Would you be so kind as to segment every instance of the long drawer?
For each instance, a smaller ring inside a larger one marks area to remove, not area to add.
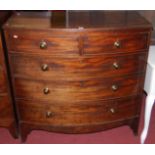
[[[127,98],[115,100],[105,101],[91,102],[86,102],[74,103],[70,104],[66,102],[65,104],[49,104],[45,102],[30,101],[24,100],[18,100],[16,101],[19,108],[20,117],[20,121],[32,122],[51,125],[71,126],[84,125],[88,125],[102,123],[108,123],[113,121],[122,120],[132,117],[136,116],[138,113],[138,109],[140,102],[140,98],[138,97],[129,97],[131,98]]]
[[[122,97],[134,95],[142,91],[142,85],[144,77],[141,75],[134,75],[136,76],[120,77],[114,78],[96,79],[92,80],[92,79],[77,81],[62,81],[54,79],[53,81],[49,81],[45,80],[40,81],[27,79],[16,78],[14,79],[15,91],[15,96],[18,98],[24,98],[38,100],[47,100],[53,102],[61,101],[89,100],[109,99]]]
[[[50,31],[43,31],[45,30],[40,31],[22,30],[18,30],[12,29],[7,32],[8,36],[7,35],[7,40],[8,48],[9,52],[20,52],[18,53],[25,52],[34,54],[57,55],[77,55],[81,54],[85,55],[94,54],[92,55],[98,54],[109,53],[107,54],[116,53],[120,53],[127,52],[132,53],[136,51],[140,51],[149,49],[148,48],[147,43],[148,37],[148,33],[144,33],[138,32],[140,33],[130,32],[126,32],[126,30],[122,31],[123,32],[117,31],[103,31],[99,32],[89,31],[87,32],[78,30],[67,31],[66,29],[66,32],[62,31],[58,32]]]
[[[13,76],[24,77],[30,78],[33,79],[45,79],[43,80],[58,79],[62,80],[65,79],[71,79],[78,80],[82,78],[83,79],[102,77],[114,77],[122,75],[123,76],[131,74],[141,73],[145,71],[147,53],[141,53],[143,54],[123,55],[104,56],[98,57],[99,56],[94,57],[70,58],[54,57],[38,56],[34,56],[19,54],[10,54],[12,73],[13,71]]]

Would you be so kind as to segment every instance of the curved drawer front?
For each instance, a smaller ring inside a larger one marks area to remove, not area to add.
[[[77,39],[76,32],[71,32],[71,31],[67,33],[61,33],[59,34],[53,31],[43,31],[19,30],[10,30],[8,34],[8,48],[9,52],[24,52],[34,54],[57,55],[70,54],[77,55],[78,53],[78,43]]]
[[[9,52],[25,52],[33,54],[58,55],[77,55],[81,54],[85,55],[94,54],[92,55],[99,54],[103,54],[122,53],[127,52],[132,53],[138,51],[147,50],[148,48],[147,42],[148,38],[148,33],[127,33],[126,30],[125,30],[121,32],[117,31],[100,31],[96,32],[84,30],[80,32],[77,28],[77,30],[68,30],[64,31],[60,30],[60,32],[50,31],[42,31],[20,30],[13,30],[13,29],[7,32],[8,36],[7,45],[8,43],[8,48]]]
[[[13,76],[24,77],[30,78],[33,79],[47,80],[58,79],[62,80],[64,79],[73,80],[87,79],[91,77],[92,78],[114,77],[122,75],[126,75],[138,73],[141,73],[145,71],[147,53],[142,53],[144,54],[124,55],[125,56],[120,55],[96,57],[73,58],[69,58],[45,57],[40,57],[20,55],[11,54],[11,60],[12,70],[14,74]]]
[[[6,82],[5,78],[4,73],[1,66],[0,67],[0,93],[2,93],[6,92]]]
[[[138,51],[146,50],[148,47],[147,42],[148,38],[148,34],[146,33],[128,33],[125,31],[121,33],[116,31],[115,32],[111,32],[107,33],[103,32],[92,32],[94,33],[89,32],[86,36],[84,44],[84,53],[87,54],[91,54],[114,53],[118,53],[127,52],[132,53]]]
[[[52,102],[57,101],[66,101],[91,100],[108,99],[113,98],[117,98],[121,97],[134,95],[143,89],[142,88],[143,76],[139,75],[135,76],[123,77],[112,78],[100,79],[96,79],[92,80],[92,79],[85,81],[84,80],[78,81],[64,81],[56,80],[56,79],[50,82],[46,81],[37,81],[20,79],[16,78],[14,82],[15,82],[15,89],[16,97],[19,98],[24,98],[38,100],[47,100]]]
[[[138,112],[137,109],[140,103],[139,98],[133,97],[132,98],[128,98],[117,100],[106,101],[102,102],[103,101],[93,102],[87,102],[73,103],[71,104],[66,102],[65,104],[60,103],[60,104],[42,102],[32,101],[17,100],[17,102],[19,109],[21,121],[33,122],[37,123],[62,126],[68,126],[89,125],[93,124],[106,123],[123,119],[125,119],[136,116]]]

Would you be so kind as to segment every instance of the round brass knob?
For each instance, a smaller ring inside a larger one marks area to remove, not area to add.
[[[113,65],[114,68],[117,69],[119,68],[119,64],[116,62],[114,62]]]
[[[112,85],[112,87],[111,87],[113,91],[114,91],[118,90],[118,86],[116,85]]]
[[[121,44],[120,41],[115,41],[114,44],[115,47],[118,48],[122,45]]]
[[[45,41],[41,41],[40,44],[40,49],[46,49],[47,47],[47,43]]]
[[[110,108],[110,112],[114,114],[115,113],[115,109],[114,108]]]
[[[52,117],[52,112],[51,111],[47,111],[46,114],[46,118],[48,118]]]
[[[45,94],[49,94],[50,91],[48,87],[47,87],[43,89],[43,93]]]
[[[48,65],[47,64],[43,64],[41,67],[42,71],[47,71],[48,69]]]

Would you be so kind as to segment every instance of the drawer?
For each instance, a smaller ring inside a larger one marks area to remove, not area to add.
[[[89,125],[91,124],[106,123],[119,120],[122,120],[136,116],[138,112],[138,108],[140,105],[140,98],[136,97],[133,97],[129,98],[122,99],[107,101],[89,102],[71,103],[67,103],[67,102],[63,104],[62,103],[58,104],[53,104],[45,102],[30,101],[24,100],[17,100],[17,104],[19,109],[20,120],[23,121],[35,123],[39,123],[44,124],[62,126],[62,125],[66,126]]]
[[[36,81],[25,79],[15,78],[14,82],[16,98],[24,98],[36,100],[46,100],[52,102],[63,102],[67,100],[68,102],[72,101],[91,100],[107,99],[116,98],[135,95],[141,91],[143,87],[143,82],[144,78],[141,74],[136,76],[120,77],[114,78],[96,79],[92,79],[77,81],[62,81],[54,79],[51,81],[44,80],[40,81]]]
[[[84,54],[98,54],[107,53],[109,54],[114,53],[118,53],[122,52],[131,53],[138,51],[146,50],[148,47],[148,34],[146,33],[128,33],[124,31],[124,32],[121,33],[116,31],[115,32],[103,33],[102,32],[90,33],[86,34],[86,37],[84,37]]]
[[[61,33],[59,34],[53,31],[43,31],[19,30],[11,30],[7,32],[8,36],[7,43],[9,52],[20,52],[18,53],[24,52],[34,54],[41,54],[49,55],[47,54],[54,55],[52,54],[56,55],[71,54],[75,55],[79,54],[78,49],[78,43],[76,33],[70,31],[67,35],[67,33]],[[69,34],[71,33],[72,35]]]
[[[6,79],[4,73],[4,72],[1,65],[0,66],[0,93],[2,93],[6,92]]]
[[[8,96],[7,95],[1,96],[1,93],[0,96],[0,117],[1,119],[8,118],[12,118],[12,113],[13,115],[12,111],[12,107]]]
[[[140,73],[144,72],[145,70],[146,63],[147,53],[143,53],[141,54],[125,55],[101,56],[78,58],[63,58],[39,56],[30,56],[22,55],[10,54],[10,58],[11,62],[12,70],[15,77],[25,77],[33,79],[47,80],[54,79],[64,80],[64,79],[68,80],[72,80],[72,79],[76,80],[92,78],[114,77],[122,75],[126,75]]]

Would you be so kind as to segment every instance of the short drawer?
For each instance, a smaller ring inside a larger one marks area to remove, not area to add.
[[[61,33],[60,34],[52,31],[43,31],[21,30],[8,30],[7,33],[8,35],[7,40],[7,44],[9,52],[17,52],[19,53],[24,52],[34,54],[57,55],[62,55],[66,54],[77,55],[79,54],[78,49],[78,43],[76,33],[73,32],[71,36],[70,34],[71,32],[67,34]]]
[[[132,74],[141,73],[145,71],[146,61],[147,57],[147,53],[141,53],[143,54],[123,55],[103,56],[75,58],[63,58],[40,56],[30,56],[22,55],[10,54],[11,66],[14,76],[31,78],[32,79],[48,80],[53,79],[60,79],[58,80],[71,79],[78,80],[80,79],[97,78],[114,77],[122,75],[123,76]]]
[[[2,93],[6,92],[6,79],[4,73],[4,72],[1,65],[0,66],[0,93]]]
[[[107,99],[116,98],[134,95],[142,91],[143,85],[143,81],[144,77],[141,75],[135,75],[137,76],[120,77],[114,78],[96,79],[92,80],[92,79],[77,81],[62,81],[54,79],[51,81],[44,80],[40,81],[36,81],[28,79],[15,78],[14,83],[16,98],[24,98],[36,100],[53,101],[51,102],[58,101],[62,102],[66,101],[70,102],[71,101],[92,100]]]
[[[8,119],[12,118],[12,113],[13,115],[12,110],[11,104],[9,98],[7,94],[2,96],[0,93],[0,118],[3,119],[7,119],[8,117]]]
[[[128,33],[125,31],[121,33],[116,31],[114,32],[108,32],[110,33],[100,32],[88,33],[84,39],[84,54],[98,54],[109,53],[107,54],[116,53],[121,53],[125,52],[128,53],[132,53],[138,51],[146,50],[148,47],[148,34],[146,33]]]
[[[140,98],[136,97],[130,97],[132,98],[119,99],[117,100],[105,101],[91,102],[93,101],[87,102],[73,103],[67,103],[67,102],[63,104],[61,103],[52,103],[32,101],[22,100],[17,100],[17,104],[19,108],[20,119],[21,121],[32,122],[51,125],[63,126],[68,126],[87,125],[112,122],[113,121],[122,120],[136,116],[138,113],[138,109],[140,105]]]

